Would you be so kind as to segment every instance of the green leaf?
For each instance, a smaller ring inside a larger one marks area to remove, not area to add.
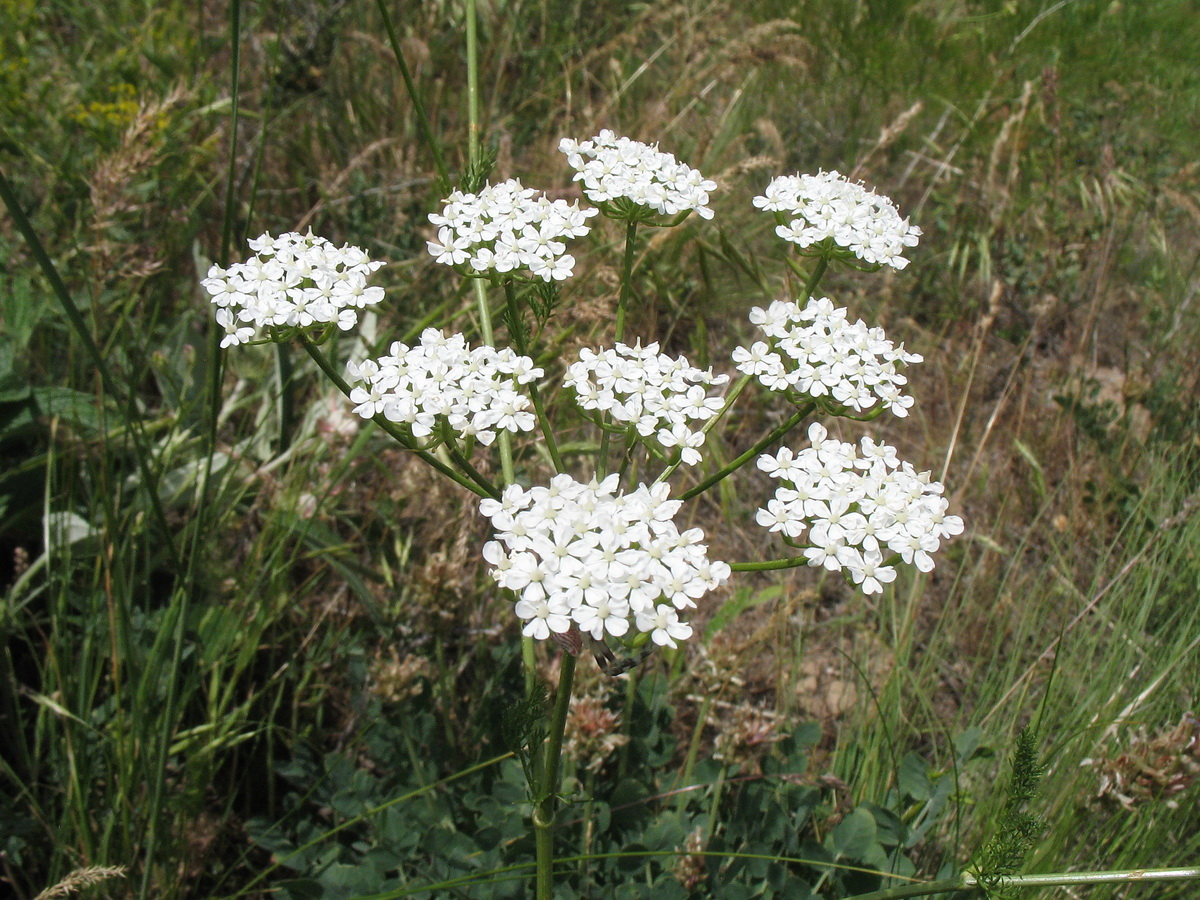
[[[51,386],[32,388],[32,395],[40,416],[61,418],[85,430],[93,432],[99,431],[103,426],[102,416],[94,395],[63,387]],[[120,421],[115,408],[111,403],[105,403],[105,409],[113,424]]]
[[[916,752],[909,752],[902,760],[898,774],[898,782],[900,791],[902,795],[918,801],[925,801],[930,797],[932,790],[932,785],[929,779],[925,762]]]
[[[866,808],[859,807],[846,816],[831,832],[826,841],[826,847],[835,855],[835,859],[863,859],[872,849],[876,842],[876,824],[874,818]]]
[[[983,730],[976,726],[971,726],[955,739],[955,748],[958,765],[961,766],[972,759],[977,755],[993,755],[980,748],[983,736]]]

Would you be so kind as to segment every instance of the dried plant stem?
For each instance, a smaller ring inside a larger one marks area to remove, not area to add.
[[[33,900],[52,900],[100,883],[111,878],[124,878],[126,874],[126,867],[122,866],[114,867],[94,866],[75,870],[70,873],[55,885],[40,892]]]

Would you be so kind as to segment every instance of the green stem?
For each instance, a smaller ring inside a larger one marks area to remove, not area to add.
[[[1155,869],[1142,869],[1019,875],[1002,877],[998,885],[1001,889],[1011,887],[1032,887],[1065,886],[1084,884],[1121,883],[1133,883],[1149,881],[1192,880],[1200,879],[1200,865],[1194,866]],[[962,880],[970,886],[978,885],[979,879],[971,873],[963,873]]]
[[[638,670],[635,668],[628,673],[625,688],[624,706],[622,716],[622,726],[628,738],[621,747],[619,753],[618,776],[618,782],[624,779],[628,771],[630,748],[633,743],[634,733],[634,713],[638,689]]]
[[[819,259],[812,273],[805,284],[803,303],[807,304],[821,278],[825,272],[828,266],[828,260],[823,254]]]
[[[1003,876],[995,886],[999,890],[1110,883],[1137,883],[1141,882],[1200,879],[1200,866],[1174,868],[1122,870]],[[965,871],[959,878],[908,885],[857,895],[851,900],[901,900],[905,898],[935,895],[982,888],[978,875]]]
[[[724,467],[695,486],[680,495],[680,500],[687,500],[703,492],[740,468],[749,460],[782,438],[812,412],[816,403],[809,402],[800,408],[782,424],[774,429],[752,447]]]
[[[763,571],[783,569],[797,567],[808,564],[809,558],[802,556],[765,561],[729,564],[732,571]]]
[[[495,348],[494,332],[485,283],[482,279],[473,279],[473,283],[480,320],[480,331],[485,344]],[[506,486],[515,482],[515,473],[512,446],[512,434],[505,429],[499,433],[497,442],[500,454],[503,483]]]
[[[588,770],[586,778],[586,798],[583,819],[583,858],[579,863],[579,872],[582,884],[584,900],[588,900],[592,895],[591,868],[591,858],[595,827],[595,787],[596,775],[595,771]]]
[[[502,494],[491,482],[476,473],[479,480],[475,481],[455,470],[428,452],[414,447],[411,441],[396,425],[380,414],[371,419],[406,449],[413,452],[428,464],[455,482],[481,497],[499,498]],[[299,335],[301,345],[318,366],[345,396],[349,397],[353,389],[313,343],[305,335]]]
[[[477,20],[476,0],[466,0],[466,25],[468,92],[468,154],[470,163],[473,169],[479,160],[479,142],[480,132],[479,109],[478,54]]]
[[[525,686],[527,696],[532,693],[536,685],[537,676],[536,659],[536,643],[534,638],[523,635],[521,639]]]
[[[638,224],[636,220],[631,220],[627,223],[623,265],[622,280],[617,309],[615,332],[615,342],[623,341],[626,310],[631,289],[636,233]]]
[[[676,789],[690,784],[692,779],[703,731],[707,721],[707,717],[714,698],[713,694],[709,693],[705,695],[700,709],[698,713],[682,771],[675,785]],[[687,792],[681,791],[677,801],[677,814],[682,818],[688,802]]]
[[[451,183],[440,145],[435,137],[423,104],[416,90],[411,74],[401,50],[398,39],[384,0],[376,1],[406,88],[416,114],[419,129],[424,140],[429,146],[434,157],[435,166],[438,172],[441,191],[445,193],[449,191]]]
[[[458,446],[454,439],[454,434],[448,423],[443,420],[442,425],[442,444],[446,449],[453,462],[458,465],[461,470],[467,473],[471,480],[479,484],[485,484],[489,483],[486,477],[476,469]]]
[[[701,430],[701,434],[707,435],[726,414],[743,391],[751,379],[751,375],[743,374],[726,397],[723,407],[711,418],[705,423]],[[682,463],[682,457],[662,472],[655,482],[656,484],[665,481]]]
[[[616,316],[615,343],[623,342],[627,304],[631,291],[632,274],[634,263],[636,233],[638,224],[636,219],[631,219],[627,222],[621,283]],[[597,461],[597,478],[603,478],[608,472],[607,460],[609,445],[609,433],[602,432]],[[609,417],[605,416],[605,421],[609,421]]]
[[[550,422],[546,414],[544,405],[536,381],[531,381],[529,385],[530,394],[538,421],[551,459],[557,473],[564,472],[564,466]],[[524,338],[516,296],[515,286],[511,280],[503,282],[511,325],[510,333],[519,353],[525,356],[530,356],[528,345]]]
[[[536,382],[531,381],[529,385],[531,399],[553,464],[557,473],[561,473],[566,469],[558,447],[557,442],[548,417]]]
[[[569,707],[576,662],[576,658],[565,651],[562,656],[559,684],[551,719],[543,769],[543,780],[538,790],[539,800],[533,812],[533,821],[535,828],[537,866],[536,895],[539,900],[552,900],[553,894],[552,870],[554,858],[553,842],[561,755],[566,718]]]

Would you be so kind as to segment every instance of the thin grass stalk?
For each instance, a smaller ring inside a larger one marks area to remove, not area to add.
[[[1002,876],[994,887],[998,890],[1009,891],[1014,889],[1101,884],[1134,884],[1150,882],[1200,880],[1200,865],[1188,867],[1081,872]],[[856,896],[850,900],[901,900],[908,898],[983,889],[983,883],[976,874],[965,872],[957,878],[880,890]]]
[[[105,393],[115,398],[123,413],[123,424],[134,438],[136,460],[140,474],[148,489],[148,497],[153,515],[161,530],[161,538],[171,558],[173,568],[181,576],[184,572],[184,565],[160,500],[157,477],[150,467],[150,456],[141,422],[135,417],[131,418],[123,411],[129,407],[126,393],[118,388],[108,368],[107,362],[89,329],[83,316],[28,218],[21,207],[20,202],[4,174],[0,170],[0,196],[39,267],[47,279],[72,328],[76,332],[101,379]]]
[[[423,103],[417,91],[410,71],[401,49],[393,23],[387,9],[385,0],[377,0],[377,5],[404,83],[417,118],[419,132],[432,152],[439,179],[439,187],[442,193],[448,193],[451,183],[441,146],[432,129]]]
[[[175,725],[178,683],[196,564],[199,555],[199,540],[209,531],[205,528],[212,484],[212,467],[221,403],[221,384],[223,380],[223,355],[220,351],[218,327],[210,320],[207,337],[208,381],[206,386],[209,414],[209,425],[202,487],[195,515],[191,544],[183,587],[173,595],[171,605],[176,616],[166,696],[159,737],[158,756],[154,764],[150,801],[148,812],[149,822],[145,851],[145,862],[137,895],[144,900],[150,893],[154,858],[159,837],[158,823],[161,817],[167,760]],[[230,2],[230,91],[231,103],[228,168],[219,256],[221,267],[227,267],[232,249],[236,195],[236,173],[240,103],[240,62],[241,0]],[[157,494],[157,486],[147,486]]]

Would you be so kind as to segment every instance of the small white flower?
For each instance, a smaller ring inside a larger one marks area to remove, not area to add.
[[[661,646],[677,647],[676,640],[685,640],[691,637],[692,629],[690,625],[679,621],[677,611],[670,607],[659,606],[647,611],[637,613],[637,623],[639,630],[651,633],[652,642]]]

